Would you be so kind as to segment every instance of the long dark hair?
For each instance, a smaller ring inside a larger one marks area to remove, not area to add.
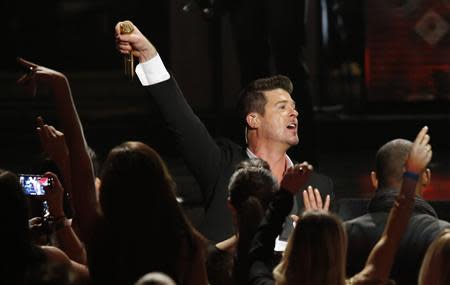
[[[30,232],[28,228],[28,208],[25,194],[23,192],[18,177],[14,173],[1,169],[0,170],[0,196],[3,201],[2,205],[0,208],[0,214],[5,218],[1,226],[8,229],[9,234],[5,236],[9,242],[20,244],[28,244],[30,240]]]
[[[278,190],[278,183],[271,173],[268,164],[264,161],[260,159],[251,159],[239,165],[237,169],[230,179],[229,188],[229,200],[236,212],[238,233],[238,241],[236,255],[233,272],[234,280],[239,284],[246,284],[246,278],[248,271],[248,252],[250,248],[251,241],[263,216],[265,211],[273,196],[274,191]]]
[[[276,285],[302,284],[321,285],[345,285],[345,270],[347,246],[347,237],[341,220],[336,216],[330,213],[323,211],[308,211],[303,213],[290,238],[282,259],[278,266],[273,271]]]
[[[165,164],[155,150],[140,142],[126,142],[111,150],[102,168],[100,192],[100,203],[103,216],[103,221],[99,228],[101,237],[95,244],[94,255],[93,278],[105,282],[105,277],[110,279],[113,283],[128,284],[134,282],[145,273],[152,271],[160,271],[167,274],[181,284],[185,270],[185,264],[196,250],[201,250],[198,242],[201,238],[184,214],[176,199],[175,192],[175,184]],[[96,271],[97,266],[103,267],[109,265],[109,268],[104,267],[105,272]]]
[[[2,256],[0,264],[0,270],[1,282],[5,282],[5,284],[28,284],[28,279],[34,269],[45,261],[45,257],[42,251],[36,246],[32,244],[30,231],[28,225],[28,205],[26,197],[19,182],[17,175],[9,171],[0,169],[0,201],[2,201],[0,209],[0,215],[4,218],[2,222],[2,226],[5,230],[5,234],[1,234],[4,240],[4,245],[2,249]]]

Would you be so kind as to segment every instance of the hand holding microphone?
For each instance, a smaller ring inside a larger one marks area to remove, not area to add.
[[[156,56],[157,52],[154,46],[150,42],[139,30],[131,21],[117,22],[115,29],[116,35],[116,46],[120,53],[124,55],[124,73],[132,79],[134,75],[134,67],[133,56],[137,57],[140,63],[146,62]]]
[[[134,60],[133,55],[131,50],[128,54],[125,54],[123,59],[124,61],[124,74],[131,79],[135,78],[134,77]],[[129,21],[125,21],[120,24],[120,34],[130,34],[133,32],[134,28],[133,24]]]

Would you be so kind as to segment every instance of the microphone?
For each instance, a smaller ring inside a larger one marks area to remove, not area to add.
[[[131,51],[129,54],[124,55],[123,61],[124,67],[124,74],[132,80],[134,77],[134,59]],[[133,32],[134,28],[131,22],[129,21],[125,21],[120,24],[120,33],[123,34],[129,34]]]

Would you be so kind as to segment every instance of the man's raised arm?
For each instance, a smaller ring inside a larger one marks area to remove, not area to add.
[[[205,126],[195,114],[187,102],[173,77],[167,71],[156,49],[150,41],[131,22],[127,21],[127,23],[132,25],[132,32],[128,34],[120,34],[120,27],[125,22],[120,22],[115,26],[116,36],[116,48],[124,55],[131,53],[138,58],[139,64],[136,68],[136,73],[141,83],[150,94],[154,102],[158,107],[167,125],[167,127],[171,132],[179,150],[183,156],[188,167],[195,177],[200,186],[204,198],[207,199],[213,195],[213,189],[221,172],[220,165],[224,160],[233,158],[223,153],[209,133]]]

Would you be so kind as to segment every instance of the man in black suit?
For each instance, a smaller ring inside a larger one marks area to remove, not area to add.
[[[376,191],[368,206],[368,213],[349,221],[345,222],[348,237],[347,274],[351,276],[361,271],[371,250],[382,234],[391,208],[402,184],[403,179],[404,165],[412,145],[410,141],[402,139],[395,139],[382,146],[376,154],[376,170],[371,173],[371,180]],[[398,285],[406,285],[417,284],[418,273],[426,250],[435,237],[445,228],[450,228],[450,224],[438,219],[436,212],[421,196],[424,188],[429,185],[431,177],[430,169],[426,169],[422,174],[414,178],[418,180],[414,208],[391,271],[391,279],[395,280]]]
[[[292,91],[292,84],[286,76],[276,76],[257,80],[251,83],[242,93],[240,100],[240,110],[247,129],[248,146],[245,148],[228,140],[214,141],[203,124],[190,108],[178,87],[173,77],[167,71],[154,46],[140,32],[135,25],[132,33],[120,35],[120,21],[116,26],[116,37],[117,47],[121,53],[126,54],[132,51],[139,60],[140,64],[136,67],[136,73],[160,111],[169,129],[173,133],[174,137],[188,167],[195,177],[200,186],[204,200],[205,218],[200,228],[201,232],[209,239],[216,242],[229,237],[233,232],[231,215],[227,207],[227,185],[236,165],[241,161],[250,157],[258,157],[264,159],[269,165],[274,176],[280,181],[286,169],[293,165],[292,160],[287,156],[286,151],[299,142],[297,131],[298,121],[298,112],[290,95]],[[332,194],[332,182],[328,177],[315,173],[307,184],[320,189],[322,195]],[[292,211],[297,214],[302,204],[300,196]],[[288,227],[282,237],[286,236],[292,223],[287,223]]]

